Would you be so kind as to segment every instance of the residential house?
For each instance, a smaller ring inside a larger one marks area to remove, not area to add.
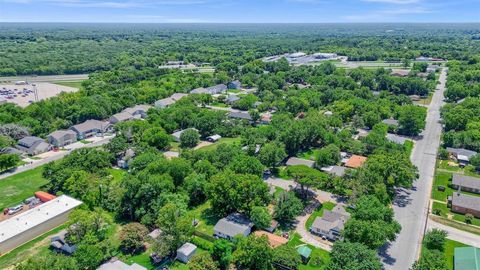
[[[272,248],[275,248],[282,245],[286,244],[288,241],[289,240],[281,236],[277,235],[264,231],[256,231],[255,230],[254,235],[258,237],[262,237],[264,236],[268,239],[269,243]]]
[[[459,174],[454,173],[452,177],[452,188],[456,189],[460,191],[464,191],[473,193],[480,194],[480,178]]]
[[[382,124],[383,123],[389,126],[398,127],[399,125],[399,124],[398,120],[397,120],[390,118],[391,119],[386,119],[382,120]]]
[[[230,89],[241,89],[241,82],[237,80],[230,82],[227,84],[227,88]]]
[[[56,147],[62,147],[75,142],[77,141],[77,135],[74,131],[70,130],[59,130],[53,132],[47,136],[47,142]]]
[[[395,134],[387,133],[386,138],[388,141],[399,144],[403,145],[406,141],[409,141],[409,139],[402,136],[397,135]]]
[[[360,167],[366,162],[367,158],[367,157],[355,155],[352,155],[345,164],[346,167],[351,168],[358,168]]]
[[[391,76],[400,77],[408,77],[410,73],[410,71],[408,70],[396,70],[391,72]]]
[[[170,98],[174,100],[174,101],[178,101],[184,97],[188,96],[188,94],[180,93],[175,93],[171,95]]]
[[[68,244],[65,239],[66,234],[66,230],[58,235],[51,238],[51,247],[55,252],[60,253],[67,255],[73,255],[73,254],[76,250],[76,246],[72,244]]]
[[[30,155],[37,155],[46,152],[50,151],[52,147],[49,143],[46,142],[42,139],[38,137],[31,136],[27,136],[19,140],[17,145],[16,146],[17,149],[21,151],[25,152]]]
[[[155,103],[155,107],[161,109],[167,108],[168,107],[172,105],[176,102],[175,100],[169,97],[170,98],[166,98],[156,101]]]
[[[230,118],[245,120],[252,121],[252,118],[248,111],[233,111],[229,113],[228,116]]]
[[[467,247],[456,247],[454,250],[454,269],[457,270],[480,270],[480,249],[475,247],[471,247],[469,246]]]
[[[97,120],[88,120],[84,122],[73,126],[69,129],[75,131],[77,134],[77,138],[81,140],[87,138],[94,136],[98,134],[102,134],[108,132],[112,129],[112,125],[108,122],[101,121]]]
[[[198,132],[198,130],[194,128],[187,128],[189,129],[180,130],[175,132],[171,134],[174,138],[174,139],[176,142],[180,142],[180,140],[181,134],[187,130],[192,129]]]
[[[428,65],[428,66],[426,70],[427,73],[435,73],[439,68],[440,70],[440,66],[436,65]]]
[[[345,175],[347,168],[343,166],[339,166],[333,165],[335,166],[330,166],[321,168],[321,170],[331,175],[339,177],[343,177]]]
[[[209,94],[207,90],[208,89],[206,89],[202,87],[203,88],[197,88],[190,91],[190,94]]]
[[[469,161],[471,157],[478,154],[478,153],[474,151],[461,148],[455,148],[447,147],[446,149],[448,153],[454,157],[458,162],[460,166],[464,166],[469,164]]]
[[[130,114],[134,116],[134,118],[140,117],[141,118],[146,118],[148,110],[152,108],[152,106],[143,104],[144,105],[136,105],[136,106],[124,109],[123,112],[125,112]]]
[[[304,159],[299,158],[295,157],[291,157],[287,160],[286,165],[287,166],[293,166],[300,165],[304,165],[308,167],[313,168],[315,164],[315,161]]]
[[[219,238],[223,238],[231,240],[238,235],[247,237],[251,232],[252,227],[254,225],[252,221],[243,215],[238,213],[235,213],[219,220],[214,227],[214,236]]]
[[[97,270],[146,270],[148,269],[136,263],[129,265],[119,260],[119,259],[115,257],[98,267]]]
[[[194,256],[197,249],[197,248],[198,247],[193,244],[187,242],[178,249],[177,252],[176,259],[184,263],[188,263],[189,260]]]
[[[323,217],[316,217],[311,227],[310,226],[310,231],[315,234],[330,240],[335,241],[341,238],[341,232],[344,228],[345,224],[348,220],[350,218],[350,214],[341,205],[337,205],[331,210],[324,210]]]
[[[116,124],[116,123],[128,121],[134,119],[134,116],[131,114],[127,112],[121,112],[113,115],[109,118],[109,122],[112,124]]]
[[[226,92],[228,88],[227,85],[223,84],[218,84],[220,85],[217,85],[206,88],[207,92],[208,93],[212,95],[219,94]]]
[[[225,99],[225,103],[228,104],[232,105],[239,100],[241,100],[239,99],[241,98],[236,95],[230,95]]]
[[[480,197],[464,194],[458,192],[454,192],[452,195],[448,197],[448,203],[450,204],[452,213],[453,212],[463,214],[471,214],[475,217],[480,218]]]

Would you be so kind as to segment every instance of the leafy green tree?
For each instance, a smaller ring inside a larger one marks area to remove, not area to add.
[[[399,114],[398,119],[400,128],[399,130],[401,134],[412,136],[417,136],[425,127],[426,110],[425,108],[413,105],[404,105],[399,108],[398,113]]]
[[[141,250],[144,246],[145,237],[148,233],[147,228],[143,225],[139,223],[129,223],[122,227],[119,238],[122,250],[128,253],[134,253]]]
[[[171,137],[162,128],[158,127],[154,127],[147,129],[143,134],[143,136],[142,141],[145,142],[150,146],[154,147],[160,150],[164,150],[168,147],[171,140]]]
[[[19,155],[15,154],[0,154],[0,171],[4,171],[5,170],[13,167],[17,165],[20,161],[21,160]]]
[[[227,170],[227,171],[213,176],[207,187],[207,193],[214,211],[220,215],[226,215],[238,211],[246,213],[248,215],[254,206],[265,206],[270,202],[269,187],[258,176],[237,174]]]
[[[219,269],[217,264],[208,253],[203,253],[201,254],[197,254],[193,256],[187,264],[190,270],[215,270]]]
[[[245,155],[240,155],[236,157],[232,160],[232,161],[227,168],[228,168],[235,172],[235,173],[244,174],[250,174],[258,176],[262,176],[264,168],[263,164],[257,159],[257,158]]]
[[[159,215],[157,221],[157,226],[162,232],[160,238],[154,248],[160,255],[167,255],[176,250],[184,243],[190,240],[194,230],[192,223],[192,218],[185,215],[185,210],[172,203],[168,203],[159,210]]]
[[[419,260],[415,262],[413,266],[412,265],[412,270],[445,270],[449,269],[446,262],[444,253],[443,252],[436,250],[428,250],[428,249],[423,251]]]
[[[272,219],[272,218],[266,207],[256,206],[254,207],[253,207],[250,213],[250,218],[257,228],[261,229],[270,227]]]
[[[270,142],[263,145],[260,150],[258,155],[258,159],[262,162],[261,163],[269,168],[274,168],[283,160],[287,157],[287,155],[285,151],[285,147],[283,144],[274,142]]]
[[[295,166],[289,166],[287,169],[287,174],[293,178],[295,182],[299,184],[300,186],[302,197],[305,201],[307,199],[309,188],[327,180],[327,176],[324,174],[316,170],[305,165],[297,165]]]
[[[202,204],[206,199],[206,189],[208,181],[207,180],[205,175],[203,174],[197,174],[193,173],[186,177],[183,185],[183,189],[189,194],[189,205],[192,206],[196,206]]]
[[[75,224],[75,226],[69,226],[67,232],[68,230],[68,240],[73,243],[78,243],[82,241],[87,235],[91,238],[94,238],[96,242],[102,241],[107,237],[108,233],[111,228],[113,221],[111,217],[106,213],[99,209],[94,210],[96,211],[91,211],[80,209],[75,209],[69,216],[69,224],[71,225]]]
[[[210,254],[211,254],[214,260],[218,262],[221,269],[228,269],[229,266],[232,259],[233,246],[232,242],[229,241],[224,239],[218,239],[214,241],[212,249],[210,250]]]
[[[274,213],[274,219],[284,222],[291,222],[300,214],[303,209],[303,204],[301,200],[297,198],[294,192],[289,192],[283,191],[278,197],[275,202]]]
[[[193,129],[186,129],[180,136],[180,146],[183,148],[192,148],[196,146],[198,144],[199,140],[199,132]]]
[[[272,261],[273,257],[272,250],[266,237],[258,237],[251,235],[247,237],[240,240],[237,246],[237,248],[233,254],[233,261],[238,268],[243,269],[268,270],[272,269]]]
[[[475,154],[477,155],[472,156],[469,161],[471,165],[475,167],[475,170],[480,171],[480,154]]]
[[[437,229],[434,229],[427,232],[424,237],[423,242],[426,248],[430,250],[436,250],[443,251],[446,239],[448,233],[445,231]]]
[[[333,144],[331,144],[319,150],[316,156],[316,165],[319,167],[323,167],[327,166],[334,165],[340,161],[340,151],[339,147]]]
[[[31,256],[26,260],[16,265],[15,268],[17,270],[75,270],[80,269],[76,261],[73,257],[69,257],[62,255],[47,253],[48,254]]]
[[[79,267],[79,269],[96,269],[104,259],[104,255],[102,250],[96,245],[86,244],[80,244],[77,248],[74,254],[74,258],[76,259]]]
[[[298,253],[295,248],[287,245],[282,245],[272,250],[273,251],[273,255],[272,262],[274,266],[278,266],[285,267],[289,269],[298,269],[298,267],[302,262],[301,256]]]
[[[336,242],[333,246],[332,252],[330,254],[330,259],[325,268],[327,270],[350,269],[348,270],[378,270],[382,269],[382,265],[379,258],[374,250],[370,250],[364,245],[360,243],[340,242]]]

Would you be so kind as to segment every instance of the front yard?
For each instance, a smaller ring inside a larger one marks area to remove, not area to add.
[[[291,238],[287,245],[291,247],[296,248],[303,245],[307,245],[312,251],[309,262],[306,264],[301,264],[298,269],[301,270],[323,270],[330,259],[330,254],[328,251],[306,244],[301,241],[301,237],[296,232]]]
[[[44,166],[40,166],[40,167],[20,173],[11,176],[0,180],[0,209],[4,210],[3,209],[7,207],[13,206],[20,203],[25,199],[34,195],[34,192],[39,191],[42,187],[48,183],[48,180],[42,177],[42,174]]]

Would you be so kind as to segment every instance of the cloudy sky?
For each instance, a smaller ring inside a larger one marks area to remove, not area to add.
[[[125,22],[148,23],[298,23],[345,22],[355,23],[360,22],[480,22],[480,0],[0,0],[0,22]]]

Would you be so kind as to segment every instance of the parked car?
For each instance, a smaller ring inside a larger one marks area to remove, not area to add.
[[[16,205],[18,206],[11,207],[9,208],[8,213],[10,215],[12,215],[22,210],[23,209],[23,205]]]

